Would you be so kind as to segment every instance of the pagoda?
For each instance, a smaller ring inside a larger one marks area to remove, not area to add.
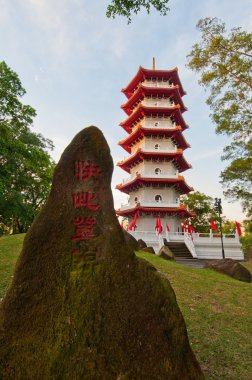
[[[115,187],[128,195],[128,203],[115,212],[124,218],[128,219],[129,231],[137,238],[141,238],[145,240],[153,240],[157,232],[157,225],[163,233],[167,230],[176,233],[182,231],[181,222],[192,215],[180,201],[180,195],[186,194],[193,190],[186,182],[181,173],[192,167],[184,158],[184,150],[190,147],[183,134],[188,127],[182,115],[187,110],[182,99],[185,93],[179,78],[177,68],[170,70],[155,70],[155,62],[153,58],[153,69],[145,69],[140,66],[138,72],[126,87],[121,90],[128,99],[121,107],[128,117],[120,125],[127,133],[127,137],[118,143],[129,155],[117,164],[121,168],[129,174],[128,178]]]

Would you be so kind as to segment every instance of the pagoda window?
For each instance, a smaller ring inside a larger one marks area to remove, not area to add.
[[[159,106],[159,102],[155,102],[154,105],[155,106]]]
[[[138,203],[138,197],[135,197],[134,199],[135,203]]]
[[[155,127],[159,126],[159,122],[155,122],[154,125]]]
[[[160,168],[156,168],[155,171],[156,176],[157,175],[161,174],[161,169]]]
[[[162,202],[162,198],[161,195],[157,194],[156,196],[155,194],[155,201],[158,203]]]
[[[160,150],[160,145],[159,144],[155,144],[155,150]]]

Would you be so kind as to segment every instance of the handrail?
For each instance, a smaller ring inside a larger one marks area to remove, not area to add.
[[[196,258],[197,258],[197,254],[196,253],[194,244],[191,236],[187,233],[185,233],[184,236],[184,240],[185,244],[193,257]]]

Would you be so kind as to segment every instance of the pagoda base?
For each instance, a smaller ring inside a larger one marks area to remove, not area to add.
[[[144,212],[140,214],[137,219],[136,224],[133,228],[134,231],[144,231],[144,233],[152,235],[152,234],[156,235],[156,226],[158,215],[153,214],[149,215],[144,215]],[[172,232],[182,232],[182,226],[181,224],[182,220],[181,216],[177,215],[169,216],[160,214],[161,225],[162,227],[162,231],[165,232],[167,228]],[[131,216],[129,217],[128,218],[128,226],[130,226],[133,221],[133,217]]]
[[[164,231],[159,236],[157,232],[136,230],[134,231],[127,231],[137,240],[142,239],[149,246],[153,247],[156,254],[158,253],[160,249],[164,244],[164,239],[171,242],[184,242],[194,259],[211,260],[217,260],[222,259],[222,248],[221,239],[218,234],[206,233],[192,233],[192,236],[186,232],[172,232]],[[242,251],[242,247],[238,235],[233,235],[227,234],[223,236],[223,240],[225,253],[225,258],[230,258],[234,260],[243,261],[244,259],[244,255]]]

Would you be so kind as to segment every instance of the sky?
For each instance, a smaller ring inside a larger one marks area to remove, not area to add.
[[[252,20],[252,0],[169,0],[170,10],[166,16],[161,16],[153,9],[149,16],[144,9],[140,14],[132,16],[132,22],[129,26],[125,18],[108,19],[105,15],[109,0],[0,0],[0,60],[4,60],[18,74],[27,93],[22,100],[36,109],[38,115],[34,120],[33,130],[52,140],[56,149],[51,153],[54,160],[58,161],[63,151],[77,133],[86,126],[95,125],[101,129],[107,139],[115,165],[128,154],[118,144],[127,134],[119,125],[127,116],[120,108],[126,98],[121,92],[136,73],[140,65],[146,68],[152,68],[152,57],[156,58],[156,69],[171,69],[178,67],[180,79],[187,94],[182,98],[188,109],[183,118],[190,127],[184,134],[191,147],[185,151],[185,157],[193,168],[183,173],[187,183],[197,191],[222,199],[224,216],[241,221],[244,217],[239,203],[230,203],[224,199],[219,178],[220,173],[228,163],[221,161],[221,154],[224,147],[229,141],[227,137],[215,134],[214,126],[209,116],[210,111],[205,102],[208,93],[198,84],[199,77],[186,67],[187,57],[193,44],[200,40],[200,34],[195,27],[199,19],[207,17],[217,17],[226,23],[227,29],[238,26],[251,32]],[[126,202],[126,196],[113,188],[127,177],[127,173],[115,166],[112,183],[115,208]]]

